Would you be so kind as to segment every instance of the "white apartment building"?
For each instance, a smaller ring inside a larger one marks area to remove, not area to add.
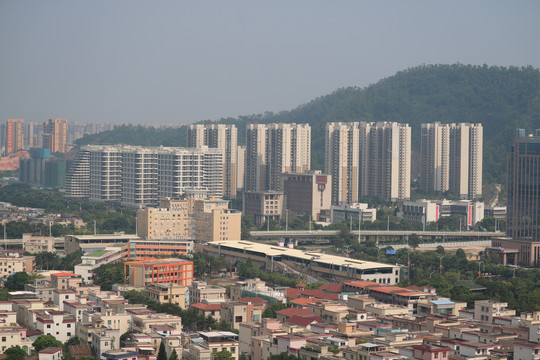
[[[245,191],[280,191],[281,186],[280,177],[282,173],[296,172],[301,173],[310,169],[311,161],[311,127],[307,124],[293,124],[248,124],[246,134],[245,172],[244,187]]]
[[[203,189],[211,196],[223,197],[223,153],[222,149],[204,147],[196,148],[150,147],[115,145],[89,145],[82,148],[77,155],[66,177],[66,196],[71,197],[87,197],[93,200],[108,201],[119,201],[124,204],[134,206],[157,204],[159,198],[167,196],[177,197],[182,194],[188,189]]]
[[[406,221],[414,223],[422,223],[426,224],[430,222],[437,222],[442,216],[459,216],[463,218],[462,225],[465,228],[469,228],[484,218],[484,203],[482,202],[468,200],[450,201],[445,199],[441,200],[427,200],[424,199],[415,201],[404,201],[399,215]]]
[[[332,204],[337,205],[342,202],[349,203],[358,202],[359,166],[359,158],[360,154],[359,145],[359,122],[353,122],[347,123],[335,122],[326,124],[325,137],[325,173],[332,176]]]
[[[409,125],[392,122],[385,122],[369,123],[361,122],[359,126],[359,144],[360,150],[359,183],[360,197],[373,197],[393,201],[410,199],[411,150],[411,129]]]
[[[206,146],[210,148],[217,148],[223,151],[223,170],[222,174],[223,188],[223,196],[227,198],[232,198],[236,197],[238,168],[239,163],[238,158],[237,129],[235,125],[215,124],[195,124],[188,127],[187,140],[187,147],[200,148]]]
[[[482,167],[483,145],[483,128],[481,124],[460,123],[456,124],[442,124],[437,122],[428,124],[422,124],[421,131],[421,190],[428,192],[442,192],[449,191],[457,195],[462,199],[474,199],[482,196]]]

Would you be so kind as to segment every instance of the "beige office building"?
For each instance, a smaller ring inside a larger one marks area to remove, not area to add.
[[[237,136],[237,129],[235,125],[215,124],[197,124],[188,126],[188,147],[200,148],[206,146],[210,148],[217,148],[222,150],[223,154],[222,163],[223,161],[223,171],[222,175],[223,187],[223,196],[226,198],[233,198],[236,196],[237,184],[238,155]]]
[[[482,196],[482,167],[483,145],[483,129],[481,124],[460,123],[456,124],[443,124],[438,123],[422,124],[421,131],[421,189],[426,192],[442,192],[449,191],[463,199],[474,199]]]
[[[159,208],[147,207],[138,211],[137,216],[137,235],[143,239],[189,239],[201,242],[228,240],[239,240],[241,236],[241,212],[228,208],[229,201],[216,198],[208,198],[202,199],[194,197],[183,199],[177,199],[165,198],[161,200]]]
[[[325,142],[325,173],[330,175],[332,179],[331,191],[332,195],[332,204],[337,205],[342,202],[351,203],[358,201],[359,167],[359,133],[358,122],[343,123],[342,122],[326,123]]]
[[[248,124],[246,135],[245,174],[244,187],[246,191],[281,191],[280,174],[290,172],[304,172],[310,169],[311,161],[311,127],[307,124],[293,124]]]

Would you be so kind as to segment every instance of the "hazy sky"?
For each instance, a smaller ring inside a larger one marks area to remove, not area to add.
[[[421,64],[444,63],[533,66],[540,67],[540,1],[380,1],[318,1],[314,0],[264,1],[168,1],[128,0],[56,1],[0,0],[0,121],[10,118],[23,118],[27,121],[43,121],[53,116],[80,122],[92,121],[174,123],[188,123],[200,120],[290,109],[344,86],[365,86],[400,70]]]

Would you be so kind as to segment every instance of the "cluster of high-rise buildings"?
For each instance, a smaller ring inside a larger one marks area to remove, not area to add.
[[[74,141],[87,135],[110,130],[114,127],[111,123],[106,123],[102,124],[93,122],[85,124],[81,124],[69,122],[65,119],[57,118],[52,118],[43,123],[31,122],[26,122],[22,119],[7,119],[5,124],[0,124],[0,147],[3,155],[8,155],[21,150],[27,150],[31,148],[42,148],[49,149],[51,153],[65,153],[67,150],[67,145],[72,144]]]
[[[246,147],[238,146],[238,131],[234,124],[203,124],[189,125],[187,133],[187,148],[119,146],[88,146],[81,149],[67,175],[66,189],[69,196],[109,201],[119,201],[126,204],[147,205],[157,204],[161,197],[179,197],[185,189],[206,189],[209,195],[226,198],[234,198],[238,189],[244,189],[244,208],[270,210],[264,216],[279,214],[274,208],[281,204],[280,194],[292,186],[284,174],[314,174],[311,170],[311,128],[309,124],[248,124],[246,128]],[[409,125],[392,122],[334,122],[326,124],[324,173],[318,173],[313,184],[331,194],[331,204],[354,203],[360,199],[370,197],[390,201],[401,201],[410,198],[411,166],[411,129]],[[482,126],[478,124],[443,124],[422,124],[422,189],[427,192],[451,192],[465,199],[478,198],[482,192]]]
[[[483,128],[481,124],[462,123],[458,124],[442,124],[437,122],[430,124],[422,124],[421,131],[421,189],[425,192],[449,192],[458,196],[462,199],[472,199],[482,197],[482,165],[483,143]]]
[[[68,171],[66,179],[66,194],[71,197],[86,198],[99,201],[114,201],[133,206],[141,206],[157,204],[162,197],[178,197],[183,194],[186,189],[204,189],[209,196],[223,197],[223,154],[221,150],[206,147],[194,148],[152,147],[113,145],[89,145],[81,148]]]

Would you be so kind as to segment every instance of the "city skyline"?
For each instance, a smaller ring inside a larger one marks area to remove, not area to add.
[[[186,124],[208,119],[290,109],[345,86],[366,86],[407,68],[424,64],[482,64],[506,66],[540,66],[540,50],[537,46],[540,24],[536,21],[540,5],[535,1],[520,2],[518,6],[504,1],[445,3],[419,2],[403,4],[398,2],[349,3],[339,8],[324,2],[304,2],[281,4],[247,4],[240,2],[201,4],[118,2],[70,3],[61,0],[30,5],[23,2],[0,2],[0,43],[2,47],[0,75],[0,119],[17,118],[38,122],[46,118],[59,117],[78,122],[151,123],[171,123]]]

